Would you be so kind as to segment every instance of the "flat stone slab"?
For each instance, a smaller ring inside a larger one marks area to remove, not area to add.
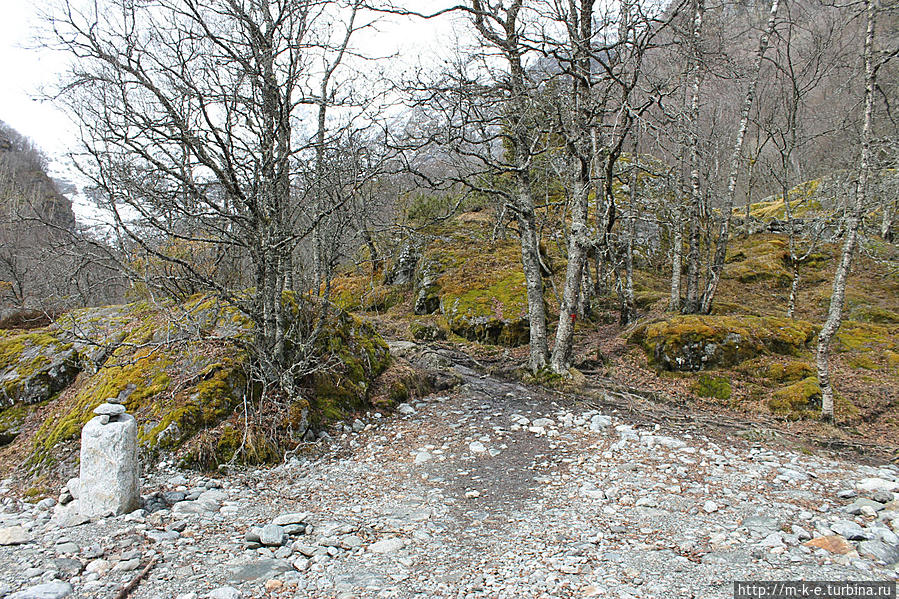
[[[780,522],[776,519],[763,516],[753,516],[745,518],[742,522],[741,526],[758,535],[762,535],[766,536],[771,533],[780,529]]]
[[[93,411],[94,414],[104,416],[102,415],[113,417],[125,413],[126,410],[124,406],[120,404],[103,403],[96,407]]]
[[[264,559],[235,566],[230,572],[229,581],[234,583],[249,582],[260,580],[268,580],[282,574],[293,570],[293,567],[289,561],[277,559]]]
[[[40,584],[18,592],[9,595],[7,599],[62,599],[73,592],[73,588],[70,583],[62,582],[52,582],[50,583]]]
[[[864,541],[858,544],[858,551],[861,556],[868,557],[889,565],[899,562],[899,547],[891,546],[881,541],[874,540],[872,541]]]
[[[871,507],[875,511],[881,511],[885,509],[885,504],[866,498],[860,498],[842,509],[850,514],[857,515],[861,514],[863,506]]]
[[[374,543],[368,547],[368,550],[373,553],[384,554],[389,554],[401,550],[405,545],[405,540],[398,538],[382,539]]]
[[[856,523],[848,520],[840,520],[828,526],[833,532],[849,540],[864,540],[869,539],[872,535]]]
[[[285,526],[295,524],[303,524],[307,523],[310,517],[310,514],[306,512],[301,512],[297,513],[292,513],[282,514],[276,517],[271,523],[278,526]]]
[[[31,539],[27,532],[22,527],[16,526],[11,527],[0,528],[0,546],[8,546],[24,544],[30,542]]]

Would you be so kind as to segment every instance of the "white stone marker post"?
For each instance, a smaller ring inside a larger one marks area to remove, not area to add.
[[[137,426],[134,417],[125,413],[125,407],[119,404],[106,403],[93,410],[97,415],[84,426],[81,433],[79,511],[84,516],[93,518],[128,513],[140,507],[139,480],[139,464],[137,450]]]

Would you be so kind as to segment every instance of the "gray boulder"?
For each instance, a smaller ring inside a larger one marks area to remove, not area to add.
[[[79,510],[82,515],[93,518],[128,513],[140,508],[139,479],[139,466],[137,448],[137,427],[135,419],[127,414],[123,414],[104,424],[101,416],[95,417],[84,426],[81,437]]]

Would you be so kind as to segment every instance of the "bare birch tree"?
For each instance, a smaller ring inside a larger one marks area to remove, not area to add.
[[[196,281],[201,288],[238,307],[254,322],[253,351],[263,382],[291,391],[295,377],[308,369],[327,303],[319,302],[308,330],[298,330],[281,295],[293,280],[292,252],[326,217],[318,208],[297,201],[298,169],[313,158],[322,138],[299,126],[303,106],[315,105],[320,113],[330,100],[329,79],[345,52],[361,2],[354,0],[162,0],[152,3],[112,0],[101,6],[61,0],[48,18],[53,43],[77,60],[60,93],[81,126],[83,149],[81,161],[114,219],[116,229],[130,245],[148,257],[176,267],[182,277]],[[221,251],[243,262],[250,274],[236,281],[223,280],[176,253],[163,251],[158,243],[168,241],[208,251]]]
[[[868,188],[877,78],[877,67],[874,46],[877,11],[876,0],[864,0],[864,9],[866,28],[864,42],[864,60],[865,82],[863,122],[861,145],[857,179],[854,186],[853,204],[847,212],[848,216],[845,226],[844,241],[840,259],[836,269],[827,317],[818,336],[816,359],[816,367],[822,395],[821,416],[824,421],[832,422],[834,418],[834,401],[833,388],[830,377],[830,355],[831,343],[842,321],[847,281],[856,249]]]

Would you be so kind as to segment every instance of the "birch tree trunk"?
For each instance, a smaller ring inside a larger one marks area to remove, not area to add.
[[[735,200],[737,180],[750,113],[754,101],[763,59],[768,47],[770,37],[774,30],[780,0],[772,0],[766,27],[760,38],[752,73],[743,101],[738,131],[730,160],[727,192],[721,209],[722,217],[715,253],[700,308],[701,313],[706,314],[710,313],[726,257]]]
[[[681,287],[683,255],[683,225],[682,220],[683,206],[679,204],[675,209],[673,228],[673,234],[671,254],[671,265],[672,269],[671,274],[670,291],[668,311],[679,311],[681,308]]]
[[[865,6],[867,26],[864,45],[865,83],[865,106],[859,174],[855,189],[855,199],[853,208],[849,213],[848,221],[845,231],[845,239],[840,260],[834,277],[832,294],[827,318],[818,337],[816,360],[816,365],[822,396],[821,419],[831,423],[834,419],[834,401],[829,362],[831,343],[842,321],[846,285],[856,247],[867,190],[871,155],[871,142],[873,122],[876,81],[876,72],[874,62],[874,42],[876,15],[876,0],[865,0]]]
[[[692,37],[693,46],[693,75],[688,126],[690,133],[690,174],[689,237],[689,248],[687,258],[687,278],[686,297],[684,301],[682,311],[688,314],[696,313],[700,308],[699,287],[700,257],[700,222],[702,197],[701,193],[699,165],[699,98],[701,82],[700,64],[701,60],[701,37],[704,12],[704,0],[695,0]]]
[[[554,373],[566,374],[570,366],[574,331],[577,318],[589,239],[587,224],[588,218],[588,195],[591,182],[591,160],[596,132],[592,126],[587,108],[591,75],[589,48],[593,27],[593,0],[583,0],[580,9],[570,0],[569,5],[569,41],[576,71],[573,78],[572,91],[574,106],[572,113],[572,126],[574,130],[569,143],[569,154],[578,161],[578,171],[572,195],[572,221],[568,244],[568,260],[556,336],[550,363]]]

